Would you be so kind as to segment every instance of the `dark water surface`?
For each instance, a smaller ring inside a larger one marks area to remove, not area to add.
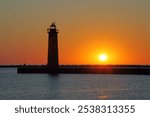
[[[15,68],[0,68],[0,99],[22,99],[20,100],[29,99],[40,99],[38,100],[44,99],[42,100],[60,99],[64,100],[65,99],[115,99],[140,99],[138,100],[145,99],[150,99],[150,75],[113,75],[107,74],[109,75],[103,74],[61,74],[57,75],[39,74],[17,74],[17,69]]]

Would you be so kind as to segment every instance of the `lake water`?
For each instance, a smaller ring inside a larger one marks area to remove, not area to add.
[[[0,68],[0,99],[7,99],[14,100],[19,99],[23,100],[27,99],[34,100],[55,100],[59,99],[64,100],[81,99],[79,100],[90,99],[113,99],[117,100],[136,99],[140,100],[143,99],[150,99],[150,75],[126,75],[94,74],[61,74],[57,75],[41,74],[17,74],[17,69],[15,68]]]

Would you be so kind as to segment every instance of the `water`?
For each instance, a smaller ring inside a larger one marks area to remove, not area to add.
[[[96,74],[61,74],[57,75],[39,74],[17,74],[17,69],[15,68],[0,68],[0,99],[7,99],[14,100],[19,99],[23,100],[27,99],[50,100],[59,99],[66,100],[78,99],[82,100],[83,99],[120,99],[118,100],[127,99],[139,99],[137,100],[146,99],[150,99],[150,75],[118,75]]]

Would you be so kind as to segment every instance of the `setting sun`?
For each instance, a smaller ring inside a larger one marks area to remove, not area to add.
[[[107,55],[106,54],[102,54],[100,55],[99,56],[99,60],[103,62],[107,60]]]

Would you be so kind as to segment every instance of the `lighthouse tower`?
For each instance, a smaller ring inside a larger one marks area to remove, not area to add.
[[[59,63],[58,62],[58,35],[57,37],[58,30],[56,28],[55,21],[54,24],[53,22],[47,30],[48,36],[48,61],[47,66],[53,68],[54,68],[58,67]]]

